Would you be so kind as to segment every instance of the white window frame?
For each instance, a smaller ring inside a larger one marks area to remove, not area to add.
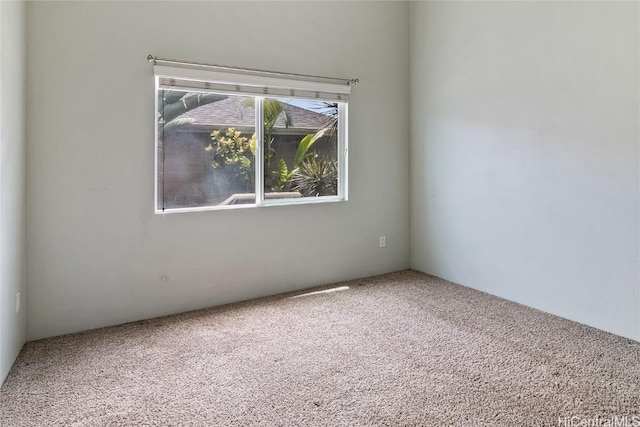
[[[259,76],[177,67],[156,66],[154,68],[155,78],[154,97],[155,101],[154,170],[154,213],[159,214],[194,212],[276,206],[299,205],[348,201],[348,102],[349,86],[330,83]],[[254,97],[256,112],[255,132],[256,136],[255,163],[255,204],[217,205],[163,209],[158,206],[158,175],[159,171],[158,144],[158,92],[161,88],[161,79],[174,79],[184,85],[175,88],[191,91],[207,92]],[[337,148],[338,178],[337,195],[326,196],[274,199],[265,199],[264,182],[264,146],[263,107],[265,98],[283,98],[313,101],[338,102]],[[259,96],[260,91],[267,96]],[[203,85],[212,87],[199,87]],[[188,83],[193,83],[193,88]]]

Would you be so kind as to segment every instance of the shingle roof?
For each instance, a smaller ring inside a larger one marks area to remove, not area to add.
[[[179,116],[181,118],[191,119],[195,120],[194,125],[217,127],[249,126],[253,126],[255,122],[255,110],[252,105],[245,103],[245,98],[235,96],[231,96],[227,99],[198,107]],[[291,123],[290,128],[312,128],[317,129],[327,126],[329,118],[327,115],[280,101],[290,119]],[[282,115],[276,120],[275,128],[286,128]]]

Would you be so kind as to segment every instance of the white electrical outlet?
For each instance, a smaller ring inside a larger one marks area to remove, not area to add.
[[[20,292],[17,292],[15,298],[15,309],[16,313],[19,313],[20,309],[20,300],[21,302],[20,296]]]
[[[382,248],[386,247],[386,236],[380,236],[379,239],[379,247]]]

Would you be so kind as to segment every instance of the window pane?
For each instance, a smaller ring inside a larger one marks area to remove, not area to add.
[[[158,210],[237,204],[255,203],[254,183],[255,121],[254,99],[250,97],[159,89],[158,145],[158,166],[157,170]]]
[[[265,199],[296,198],[305,197],[334,196],[338,194],[338,160],[337,156],[338,122],[338,105],[332,102],[266,98],[264,108],[264,183]]]

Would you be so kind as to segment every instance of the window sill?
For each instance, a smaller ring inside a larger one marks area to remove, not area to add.
[[[348,200],[347,198],[340,196],[323,196],[319,197],[311,197],[291,199],[276,199],[266,200],[259,204],[255,203],[249,204],[221,205],[196,207],[182,208],[177,208],[161,210],[156,209],[154,214],[167,214],[195,212],[218,211],[240,209],[257,208],[261,208],[279,206],[310,205],[328,203],[343,202]]]

